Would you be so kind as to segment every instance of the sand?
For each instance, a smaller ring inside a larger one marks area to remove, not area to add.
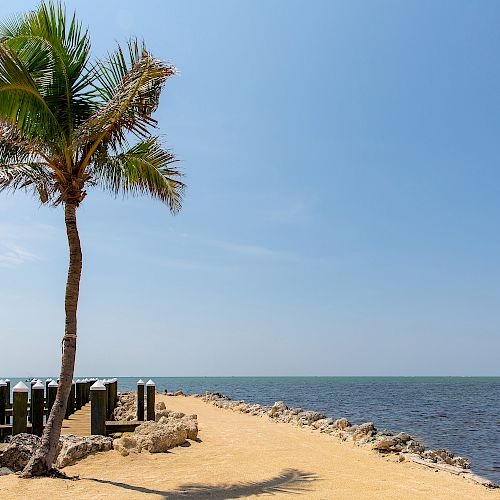
[[[193,442],[190,446],[176,448],[165,454],[144,453],[123,457],[114,451],[94,455],[64,470],[68,475],[79,476],[79,480],[68,480],[44,478],[24,480],[14,475],[0,477],[0,499],[156,499],[205,498],[220,499],[256,497],[326,499],[434,499],[470,500],[475,499],[500,499],[500,490],[489,490],[466,479],[408,462],[399,463],[380,456],[374,452],[311,430],[217,408],[191,397],[169,397],[158,395],[157,400],[164,400],[168,409],[198,414],[200,442]]]

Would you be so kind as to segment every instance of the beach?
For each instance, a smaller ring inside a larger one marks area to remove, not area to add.
[[[199,442],[190,442],[190,446],[175,447],[167,453],[152,454],[145,452],[124,457],[115,451],[95,454],[63,470],[70,476],[78,476],[79,480],[70,480],[46,478],[23,480],[14,475],[0,477],[0,491],[2,499],[52,499],[83,498],[87,499],[134,498],[212,498],[221,499],[272,496],[276,498],[289,498],[298,496],[314,499],[468,499],[500,499],[500,491],[487,489],[462,477],[409,462],[397,463],[397,458],[381,456],[372,451],[318,432],[262,418],[221,409],[193,397],[157,395],[157,401],[164,401],[168,409],[198,415],[199,429]]]

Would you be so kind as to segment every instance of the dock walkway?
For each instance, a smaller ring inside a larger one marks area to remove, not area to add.
[[[87,436],[91,435],[91,405],[92,404],[88,403],[81,408],[81,409],[74,412],[68,419],[64,419],[62,428],[61,435],[66,435],[70,434],[82,436]]]

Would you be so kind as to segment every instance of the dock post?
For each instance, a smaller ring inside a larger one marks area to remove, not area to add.
[[[90,400],[90,388],[93,383],[90,379],[84,379],[86,380],[85,399],[85,400],[87,404]]]
[[[106,388],[106,420],[111,420],[111,415],[113,412],[113,382],[109,377],[104,383],[104,384]]]
[[[56,398],[58,387],[58,383],[54,380],[53,380],[49,383],[48,387],[47,402],[47,410],[48,408],[47,419],[50,414],[52,408]]]
[[[155,397],[156,387],[155,382],[150,379],[146,384],[147,394],[146,396],[147,400],[147,420],[155,421]]]
[[[13,387],[13,423],[12,434],[14,435],[27,432],[27,414],[28,396],[29,388],[22,382],[20,382]]]
[[[32,420],[32,402],[31,404],[33,394],[32,393],[32,389],[35,384],[38,381],[35,378],[31,380],[30,384],[30,388],[29,403],[30,401],[29,408],[28,420],[31,424]]]
[[[141,378],[137,383],[137,420],[140,421],[144,421],[144,382]]]
[[[98,380],[90,387],[91,409],[91,435],[106,435],[106,387],[102,382]]]
[[[39,380],[32,386],[31,395],[31,404],[32,426],[32,434],[39,436],[41,436],[43,432],[44,403],[44,386]]]
[[[6,417],[5,413],[6,407],[6,399],[7,383],[2,379],[0,379],[0,425],[4,425],[6,422]]]
[[[108,405],[107,416],[108,420],[112,420],[113,415],[115,407],[116,407],[116,395],[117,397],[116,385],[117,379],[113,378],[113,379],[108,380]]]
[[[48,387],[50,383],[51,381],[52,383],[52,379],[51,378],[47,378],[45,381],[45,391],[47,396],[48,392]]]
[[[75,382],[73,379],[71,389],[68,397],[65,416],[64,418],[67,419],[74,413],[75,395]]]
[[[5,393],[6,399],[5,397],[6,404],[6,408],[11,408],[11,402],[10,395],[11,383],[10,379],[5,379],[6,387],[6,395]],[[11,420],[11,416],[6,415],[5,420],[5,424],[10,424]]]
[[[77,378],[75,388],[76,395],[75,410],[79,410],[82,408],[83,402],[83,384],[81,380]]]
[[[113,380],[113,412],[117,405],[118,395],[118,380],[119,379],[115,378]]]

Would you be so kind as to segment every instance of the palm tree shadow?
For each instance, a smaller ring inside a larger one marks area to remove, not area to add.
[[[161,491],[114,481],[94,478],[81,478],[105,484],[109,484],[129,490],[135,491],[148,494],[160,495],[166,500],[171,500],[188,498],[192,499],[207,498],[222,500],[227,499],[243,498],[249,496],[263,493],[273,495],[278,493],[295,494],[304,494],[310,491],[311,483],[319,479],[315,474],[293,469],[285,469],[280,474],[267,480],[251,482],[242,482],[234,484],[222,485],[217,486],[200,484],[184,484],[179,486],[176,490],[170,491]]]

